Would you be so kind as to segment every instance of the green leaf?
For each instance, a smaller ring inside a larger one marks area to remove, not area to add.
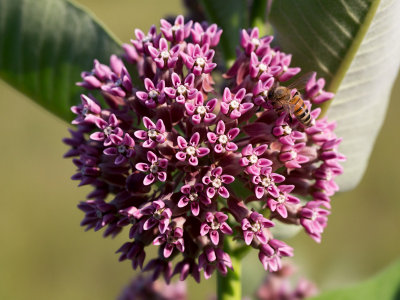
[[[400,299],[400,260],[399,260],[377,275],[368,280],[351,287],[330,291],[324,293],[311,299],[315,300],[377,300],[375,299],[384,300],[396,300]]]
[[[229,66],[234,60],[236,55],[235,50],[239,44],[240,32],[242,28],[247,28],[248,24],[248,17],[247,0],[241,0],[219,1],[213,0],[202,0],[202,3],[209,20],[217,24],[223,29],[223,33],[221,37],[220,45],[227,65]]]
[[[108,63],[110,55],[121,51],[120,42],[111,34],[89,13],[71,2],[59,0],[0,0],[0,77],[44,107],[65,120],[70,121],[72,117],[69,107],[80,102],[79,95],[83,88],[75,86],[76,81],[80,81],[80,71],[89,70],[93,67],[93,59],[97,58],[100,62]]]
[[[306,1],[290,0],[278,0],[273,3],[270,15],[270,20],[275,31],[277,44],[286,52],[293,54],[293,65],[300,65],[304,72],[317,71],[319,77],[324,77],[327,81],[327,90],[337,93],[333,101],[325,103],[322,107],[323,111],[328,114],[329,119],[337,121],[337,135],[344,138],[339,150],[347,156],[344,174],[337,179],[342,190],[354,188],[361,179],[364,172],[377,135],[384,120],[385,112],[389,100],[390,92],[400,66],[400,39],[396,38],[400,27],[400,1],[392,0],[352,0],[330,1],[310,0]]]

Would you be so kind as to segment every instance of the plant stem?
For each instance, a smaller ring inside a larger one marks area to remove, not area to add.
[[[229,270],[225,277],[218,272],[217,279],[217,300],[241,300],[242,295],[241,278],[241,257],[236,256],[232,255],[231,247],[232,239],[226,237],[224,245],[224,251],[230,255],[232,263],[233,270]]]
[[[266,34],[266,24],[267,4],[268,0],[254,0],[251,8],[250,15],[250,27],[258,27],[260,32],[260,36],[262,36]]]

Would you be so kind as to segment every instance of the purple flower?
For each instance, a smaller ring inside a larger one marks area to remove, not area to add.
[[[160,29],[168,41],[176,43],[180,43],[181,42],[190,35],[192,25],[192,21],[187,22],[189,23],[184,24],[184,18],[182,15],[178,15],[175,20],[174,25],[170,24],[167,20],[161,19],[161,27]]]
[[[156,88],[154,84],[150,79],[146,78],[144,80],[145,87],[147,91],[147,92],[140,91],[136,92],[136,96],[144,103],[146,107],[150,108],[154,108],[158,105],[165,103],[166,99],[164,91],[165,85],[165,83],[162,79],[158,84]]]
[[[232,263],[229,255],[219,248],[206,248],[203,252],[199,257],[199,270],[204,269],[204,278],[209,279],[216,268],[221,274],[226,275],[228,271],[228,268],[233,269]]]
[[[287,168],[291,169],[294,168],[301,168],[301,164],[307,163],[309,160],[309,158],[301,153],[302,149],[305,148],[305,143],[298,143],[294,145],[283,145],[281,149],[281,153],[279,155],[279,160],[283,162]]]
[[[148,230],[152,228],[157,225],[160,233],[164,233],[167,229],[169,224],[172,213],[170,209],[165,207],[165,203],[160,200],[156,200],[149,205],[141,209],[141,212],[145,217],[148,216],[143,226],[143,230]]]
[[[279,61],[277,65],[281,67],[281,71],[279,75],[277,75],[279,81],[282,82],[289,80],[294,76],[299,73],[301,69],[297,67],[293,68],[290,68],[289,65],[290,65],[292,56],[291,55],[287,55],[281,52],[276,53],[276,57],[278,57],[278,61]]]
[[[135,40],[131,39],[131,42],[137,51],[138,53],[142,54],[146,52],[147,54],[148,52],[148,47],[149,45],[153,45],[157,47],[161,36],[161,34],[157,35],[157,31],[155,26],[153,25],[148,32],[147,36],[139,29],[135,29],[135,35],[137,39]]]
[[[304,228],[309,236],[319,243],[321,240],[321,235],[324,229],[327,225],[327,217],[330,213],[329,211],[324,209],[320,208],[321,205],[326,205],[326,202],[322,201],[310,201],[304,206],[302,208],[300,212],[300,223]]]
[[[166,139],[164,133],[165,135],[165,127],[163,122],[161,119],[157,120],[156,124],[153,123],[149,118],[145,117],[143,119],[143,123],[147,130],[148,131],[142,130],[138,130],[134,132],[135,137],[142,140],[145,140],[142,145],[145,148],[154,148],[158,145],[156,144],[161,144],[165,142]]]
[[[179,252],[184,252],[185,248],[184,249],[183,230],[184,229],[177,227],[173,229],[170,225],[165,232],[156,237],[153,242],[153,245],[161,245],[165,244],[163,251],[163,254],[165,258],[166,258],[170,257],[175,247]]]
[[[304,140],[306,136],[304,133],[296,130],[293,130],[285,121],[286,116],[284,115],[283,115],[278,118],[272,131],[273,135],[280,138],[279,139],[279,140],[282,144],[289,145],[293,146],[295,144],[296,140]]]
[[[201,47],[196,44],[196,45],[189,43],[187,46],[187,53],[181,52],[181,56],[187,68],[192,71],[194,75],[198,76],[204,73],[206,74],[211,72],[216,66],[216,64],[212,62],[215,53],[214,50],[210,50],[208,44],[206,44]]]
[[[111,139],[114,145],[113,147],[106,148],[103,152],[105,155],[116,156],[115,161],[115,165],[120,165],[125,163],[135,154],[135,150],[134,149],[135,143],[128,133],[125,133],[125,135],[123,138],[117,135],[111,135]]]
[[[324,91],[323,89],[325,85],[325,80],[322,78],[316,80],[316,74],[314,71],[313,74],[307,83],[305,89],[305,98],[308,99],[314,103],[319,104],[331,99],[334,97],[334,94],[329,92]]]
[[[200,135],[198,132],[195,132],[191,138],[190,137],[189,144],[183,137],[179,136],[178,136],[177,140],[178,146],[181,151],[176,152],[176,158],[181,161],[188,161],[190,165],[195,166],[199,165],[198,164],[198,157],[202,157],[208,154],[209,154],[210,150],[207,148],[203,147],[199,147]]]
[[[271,42],[273,38],[272,36],[268,36],[261,38],[259,38],[259,31],[257,27],[256,27],[251,30],[250,34],[245,30],[243,29],[241,33],[241,39],[240,43],[243,48],[244,49],[246,54],[249,55],[254,52],[259,56],[263,56],[269,49],[270,42]]]
[[[176,264],[173,274],[173,275],[178,274],[180,274],[178,278],[182,281],[186,279],[189,274],[191,274],[194,279],[199,283],[200,281],[200,275],[199,268],[194,259],[192,258],[185,258],[185,259]]]
[[[167,176],[166,169],[168,164],[168,160],[163,158],[158,158],[156,154],[155,155],[152,151],[148,151],[147,154],[147,159],[149,163],[137,163],[135,166],[136,169],[142,172],[146,172],[148,173],[144,179],[143,184],[145,185],[149,185],[153,183],[156,179],[156,177],[159,181],[163,182],[166,180]]]
[[[253,101],[255,105],[262,106],[266,108],[270,107],[267,104],[268,95],[268,91],[270,90],[274,83],[274,77],[270,77],[264,81],[259,80],[252,90],[253,97]]]
[[[244,88],[240,89],[233,97],[229,88],[225,88],[222,99],[221,106],[221,112],[229,117],[234,120],[237,119],[243,114],[251,109],[254,105],[253,103],[241,103],[245,95],[246,91]]]
[[[112,135],[121,137],[123,136],[123,132],[118,126],[118,120],[114,114],[111,114],[109,117],[108,122],[99,117],[92,116],[92,115],[88,117],[89,120],[95,124],[98,128],[102,130],[101,132],[96,132],[90,135],[90,139],[97,141],[104,141],[104,146],[109,146],[113,144],[111,137]]]
[[[260,169],[260,175],[253,175],[252,181],[255,186],[255,194],[257,199],[261,199],[265,195],[270,195],[275,198],[279,197],[279,189],[275,183],[280,183],[284,181],[285,177],[279,174],[273,173],[271,167],[265,167]]]
[[[273,57],[269,54],[265,55],[259,62],[257,55],[253,52],[252,54],[251,52],[250,67],[250,76],[255,79],[261,80],[262,81],[266,81],[270,78],[280,73],[282,67],[278,66],[270,66],[270,63]]]
[[[148,48],[150,54],[157,66],[157,67],[161,69],[174,68],[179,58],[180,45],[176,45],[169,50],[167,41],[163,38],[161,38],[159,44],[159,49],[157,49],[150,45]]]
[[[233,176],[224,174],[222,173],[223,171],[221,167],[217,167],[212,169],[210,173],[202,178],[202,182],[208,187],[206,191],[207,197],[212,198],[218,193],[221,197],[226,198],[228,198],[230,194],[226,188],[223,184],[228,184],[232,183],[235,179]]]
[[[203,236],[208,235],[212,243],[217,246],[219,242],[220,238],[220,234],[226,234],[231,235],[233,232],[230,226],[226,223],[228,216],[221,212],[212,213],[208,211],[205,216],[205,222],[203,222],[200,228],[200,235]]]
[[[209,124],[213,122],[216,118],[216,115],[212,113],[217,103],[217,99],[215,98],[214,98],[210,100],[204,105],[204,99],[202,93],[197,93],[195,100],[194,98],[194,103],[186,102],[185,105],[186,111],[189,116],[191,116],[192,122],[195,124],[200,124],[203,120],[205,124]]]
[[[279,190],[279,194],[278,197],[274,198],[269,197],[267,201],[267,204],[271,211],[277,211],[283,218],[287,218],[288,214],[288,210],[287,209],[288,205],[292,205],[299,204],[300,202],[301,201],[297,198],[289,194],[294,188],[296,186],[292,185],[280,185],[278,186]]]
[[[111,77],[112,71],[110,67],[106,65],[102,64],[96,59],[94,61],[94,68],[89,72],[86,71],[81,73],[81,76],[83,80],[83,82],[78,82],[77,85],[85,88],[90,90],[95,89],[100,89],[103,83],[108,81]]]
[[[292,256],[293,249],[274,238],[275,231],[279,234],[279,222],[302,226],[313,239],[320,241],[322,232],[327,223],[331,198],[339,189],[334,178],[343,172],[341,162],[346,158],[337,150],[341,141],[334,132],[337,123],[319,117],[321,110],[314,105],[334,96],[323,90],[325,82],[314,75],[309,77],[305,91],[301,95],[315,122],[307,128],[287,113],[279,113],[268,96],[270,91],[299,72],[301,68],[291,67],[291,55],[270,47],[272,36],[261,37],[257,28],[242,31],[236,60],[226,74],[214,74],[222,72],[213,61],[222,32],[215,24],[184,22],[183,16],[178,16],[173,22],[161,21],[161,35],[153,25],[147,34],[135,29],[136,39],[124,45],[124,62],[114,54],[107,66],[95,60],[92,71],[81,73],[83,80],[77,85],[99,91],[106,105],[102,110],[94,98],[81,95],[81,104],[74,107],[76,130],[71,132],[72,137],[63,140],[71,148],[64,156],[72,157],[78,171],[71,178],[92,187],[87,196],[89,200],[79,205],[86,215],[81,224],[96,230],[104,228],[104,236],[118,234],[126,226],[129,231],[128,238],[133,240],[120,247],[121,260],[130,259],[134,268],[143,266],[146,248],[152,244],[160,245],[157,257],[149,262],[145,269],[152,271],[151,279],[157,279],[161,273],[168,282],[172,276],[172,261],[178,261],[173,274],[179,273],[181,281],[191,274],[198,282],[203,268],[208,279],[216,268],[224,276],[232,265],[229,255],[222,250],[230,235],[235,244],[232,249],[259,248],[259,257],[266,270],[277,271],[281,266],[281,256]],[[133,86],[129,72],[135,67],[135,79],[142,81]],[[304,205],[299,204],[299,194],[310,202]],[[220,86],[225,82],[222,78],[231,79],[228,86]]]
[[[188,205],[190,202],[190,205],[191,211],[194,216],[198,216],[200,211],[200,203],[207,206],[211,204],[211,200],[206,196],[203,193],[204,188],[203,184],[199,183],[197,183],[193,186],[187,184],[182,186],[180,190],[183,195],[180,199],[178,203],[178,207],[184,207]]]
[[[172,72],[171,78],[173,87],[164,87],[164,91],[171,99],[175,99],[177,103],[185,104],[187,100],[195,99],[198,90],[194,88],[194,84],[195,76],[191,73],[187,75],[183,83],[182,84],[181,79],[178,74]]]
[[[239,148],[238,147],[235,143],[232,142],[239,133],[240,132],[239,128],[233,128],[228,131],[226,135],[225,132],[225,124],[221,119],[217,124],[215,132],[208,132],[207,135],[208,140],[211,144],[215,144],[214,147],[214,151],[218,153],[223,153],[227,151],[235,151]]]
[[[84,122],[89,113],[91,113],[97,116],[101,114],[101,109],[100,107],[95,101],[83,94],[81,94],[81,105],[77,106],[72,106],[71,109],[72,112],[78,116],[71,123],[75,125]]]
[[[264,158],[260,158],[260,156],[264,154],[264,152],[268,149],[267,145],[261,145],[254,148],[251,144],[246,145],[242,150],[242,157],[239,162],[242,167],[246,166],[246,167],[245,171],[249,174],[254,175],[259,175],[260,173],[260,169],[272,165],[272,161],[269,160]]]
[[[211,47],[213,47],[217,46],[220,40],[220,37],[222,33],[222,29],[218,29],[217,25],[213,24],[207,27],[208,26],[203,26],[200,24],[196,22],[191,30],[191,35],[194,43],[198,44],[202,46],[206,44],[207,44]]]
[[[268,237],[264,229],[265,228],[273,227],[275,223],[265,218],[260,214],[254,211],[248,217],[243,219],[241,223],[241,227],[243,232],[244,240],[247,245],[250,245],[253,239],[254,235],[257,237],[258,241],[262,244],[266,244],[268,241]]]
[[[142,269],[146,254],[145,255],[144,246],[140,241],[136,241],[134,242],[127,242],[120,247],[117,251],[116,253],[121,253],[119,260],[120,261],[122,261],[128,259],[132,261],[132,267],[136,270],[138,266]]]
[[[152,276],[151,277],[154,282],[161,274],[162,274],[166,283],[169,284],[172,276],[172,262],[164,259],[162,258],[156,258],[158,259],[153,259],[145,266],[144,271],[148,271],[152,270],[153,272]]]
[[[279,270],[282,266],[281,262],[281,258],[284,257],[289,256],[289,257],[293,256],[293,249],[287,245],[283,242],[275,239],[270,239],[267,244],[263,244],[260,246],[259,259],[263,265],[265,271],[275,272],[275,271]]]
[[[94,228],[95,231],[97,231],[108,225],[111,221],[115,220],[114,216],[115,212],[115,206],[114,206],[103,201],[89,200],[85,202],[81,202],[77,207],[85,213],[85,217],[81,222],[81,226],[87,226],[86,229],[87,230]]]
[[[112,71],[109,76],[109,80],[102,85],[101,88],[103,91],[115,96],[122,97],[127,96],[125,95],[131,94],[132,90],[132,83],[130,75],[128,72],[121,59],[119,59],[116,55],[112,55],[110,59],[110,63]]]

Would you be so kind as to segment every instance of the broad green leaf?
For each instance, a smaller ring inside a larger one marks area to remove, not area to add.
[[[351,287],[326,292],[316,297],[312,298],[314,300],[388,300],[396,300],[400,299],[400,261],[397,261],[382,272],[368,280]]]
[[[366,168],[374,142],[383,122],[392,86],[400,66],[400,40],[397,35],[400,25],[400,0],[350,0],[332,1],[310,0],[306,1],[290,0],[277,0],[273,2],[270,14],[270,20],[275,31],[277,44],[286,52],[293,54],[293,64],[301,66],[304,72],[316,70],[319,77],[324,77],[327,81],[327,89],[337,93],[332,102],[321,106],[330,119],[337,121],[337,135],[344,138],[340,150],[348,158],[344,164],[345,173],[337,179],[342,190],[354,188],[360,180]]]
[[[119,42],[90,14],[71,2],[60,0],[0,0],[0,77],[44,107],[67,121],[71,120],[70,106],[80,102],[79,94],[83,89],[74,85],[80,78],[80,71],[92,69],[94,57],[107,64],[111,54],[121,52]]]
[[[219,1],[213,0],[202,0],[202,3],[209,20],[223,29],[220,45],[227,65],[231,64],[235,58],[235,49],[239,44],[240,30],[248,27],[248,17],[247,0],[241,0]]]

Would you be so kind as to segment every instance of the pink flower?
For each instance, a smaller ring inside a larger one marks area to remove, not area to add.
[[[135,40],[131,39],[131,42],[137,51],[139,54],[148,53],[148,46],[153,45],[157,47],[158,44],[161,36],[161,34],[157,35],[157,31],[155,26],[153,25],[148,32],[147,36],[139,29],[135,29],[135,35],[137,39]]]
[[[240,89],[233,97],[229,88],[225,88],[222,99],[221,106],[221,112],[229,117],[234,120],[237,119],[243,114],[251,109],[254,105],[253,103],[241,103],[245,95],[246,91],[244,88]]]
[[[149,185],[151,184],[155,181],[156,177],[159,181],[163,182],[166,180],[167,176],[166,169],[168,164],[168,160],[163,158],[158,158],[152,151],[148,151],[147,154],[147,159],[149,162],[149,164],[145,163],[138,163],[135,165],[136,169],[142,172],[148,172],[148,173],[144,179],[143,184],[145,185]]]
[[[173,88],[171,87],[166,87],[164,90],[166,95],[167,94],[171,99],[176,99],[174,100],[178,103],[185,104],[187,100],[195,99],[197,92],[198,94],[198,90],[194,88],[194,82],[195,76],[191,73],[187,75],[183,83],[182,83],[180,78],[178,74],[174,73],[172,73],[171,78],[173,86]]]
[[[226,275],[228,271],[228,268],[233,269],[232,263],[229,255],[219,248],[206,248],[203,252],[199,257],[199,270],[204,269],[204,278],[209,279],[216,268],[222,275]]]
[[[228,198],[230,194],[226,188],[223,184],[228,184],[232,183],[235,179],[234,177],[230,175],[222,174],[223,171],[221,167],[216,167],[211,170],[210,174],[203,177],[202,180],[203,183],[208,186],[207,190],[206,191],[207,195],[210,199],[214,197],[217,193],[222,197],[224,198]]]
[[[92,115],[88,117],[89,120],[95,124],[98,128],[102,130],[101,132],[96,132],[91,134],[90,137],[92,140],[99,141],[104,141],[104,146],[109,146],[113,144],[113,141],[111,140],[111,136],[117,136],[122,137],[123,133],[123,132],[118,126],[119,121],[113,113],[109,117],[108,122],[99,117],[93,116]]]
[[[182,15],[178,15],[175,20],[174,25],[170,24],[167,20],[161,19],[161,30],[167,40],[175,43],[179,43],[181,42],[190,35],[191,28],[193,22],[191,21],[187,22],[189,23],[184,24],[184,18]]]
[[[156,144],[161,144],[165,142],[166,139],[164,134],[165,132],[165,127],[163,122],[161,119],[157,120],[156,124],[153,123],[149,118],[145,117],[143,119],[143,123],[147,130],[148,131],[142,130],[138,130],[134,132],[135,137],[142,140],[145,140],[142,145],[145,148],[154,148],[158,145]]]
[[[182,228],[177,227],[173,229],[170,225],[165,232],[156,237],[153,242],[153,245],[161,245],[166,244],[164,245],[163,254],[165,258],[166,258],[170,257],[175,247],[179,252],[184,252],[185,248],[184,247],[183,232]]]
[[[279,155],[279,160],[283,162],[287,168],[291,169],[294,168],[301,168],[301,164],[307,163],[309,160],[309,158],[301,153],[302,149],[305,148],[305,143],[298,143],[294,145],[286,145],[288,144],[283,145],[281,149],[281,153]]]
[[[277,211],[283,218],[287,218],[288,214],[287,207],[288,205],[292,205],[299,204],[300,200],[297,198],[289,194],[294,188],[296,186],[292,185],[280,185],[278,186],[279,190],[279,194],[278,197],[274,198],[269,197],[267,201],[267,204],[271,211]]]
[[[150,53],[151,56],[156,64],[158,68],[162,69],[173,68],[179,59],[180,45],[176,45],[169,50],[167,41],[163,38],[161,38],[159,44],[159,49],[154,48],[153,46],[149,45],[148,49]]]
[[[145,78],[144,82],[147,93],[145,92],[140,91],[136,92],[136,96],[149,108],[154,108],[158,105],[165,103],[166,99],[164,91],[165,86],[165,82],[162,80],[157,84],[156,88],[154,84],[150,79],[146,78]]]
[[[164,233],[167,229],[169,224],[172,213],[170,209],[165,207],[165,203],[160,200],[155,200],[150,205],[145,207],[141,209],[142,216],[147,216],[147,219],[143,225],[143,230],[148,230],[152,228],[157,225],[160,233]]]
[[[270,166],[273,162],[269,160],[264,158],[258,158],[268,149],[267,145],[262,145],[258,146],[253,149],[253,145],[249,144],[243,148],[242,151],[242,157],[240,160],[240,165],[242,166],[246,166],[246,167],[245,171],[249,174],[254,175],[259,175],[260,173],[260,169],[263,168]]]
[[[276,76],[278,76],[278,80],[281,82],[289,80],[294,76],[299,73],[301,69],[297,67],[293,68],[290,68],[289,66],[291,62],[292,55],[288,55],[281,52],[277,52],[276,54],[277,60],[277,65],[281,67],[281,71],[279,75]]]
[[[211,204],[211,200],[206,196],[203,193],[204,188],[203,184],[199,183],[197,183],[193,186],[187,184],[182,186],[180,190],[183,195],[180,199],[178,203],[178,207],[184,207],[188,205],[190,202],[190,205],[191,211],[194,216],[198,216],[200,211],[200,204],[207,206]]]
[[[260,246],[259,259],[263,265],[265,271],[275,272],[275,271],[279,270],[282,266],[281,262],[281,258],[284,257],[289,256],[289,257],[293,256],[293,249],[287,245],[283,242],[275,239],[270,239],[267,244],[263,244]]]
[[[241,223],[241,227],[243,232],[244,240],[247,245],[250,245],[255,235],[261,244],[266,244],[268,240],[268,236],[266,233],[264,228],[269,228],[275,226],[273,222],[265,218],[260,214],[254,211],[248,217],[243,219]]]
[[[204,106],[204,99],[202,93],[197,93],[195,100],[194,98],[194,103],[186,102],[185,105],[186,111],[189,116],[191,116],[192,122],[195,124],[200,124],[203,120],[205,124],[209,124],[213,122],[216,118],[216,115],[212,113],[217,103],[217,99],[216,98],[209,100]]]
[[[206,44],[201,47],[196,44],[196,45],[189,43],[187,46],[187,53],[181,52],[181,56],[187,68],[191,70],[194,75],[198,76],[204,73],[206,74],[211,72],[216,66],[216,64],[212,62],[215,53],[214,50],[210,50],[208,44]]]
[[[285,177],[279,174],[272,173],[271,167],[265,167],[260,169],[260,175],[253,175],[252,181],[255,186],[255,194],[257,199],[261,199],[265,195],[270,195],[276,198],[279,196],[279,189],[275,183],[280,183],[284,181]]]
[[[228,131],[226,135],[225,132],[225,124],[221,119],[217,124],[215,132],[208,132],[207,135],[208,140],[211,144],[215,144],[214,147],[214,151],[218,153],[223,153],[227,151],[231,151],[233,152],[237,150],[238,148],[236,144],[232,142],[239,133],[240,132],[239,128],[233,128]]]
[[[265,55],[259,62],[257,55],[253,52],[251,53],[250,66],[250,76],[255,79],[261,80],[262,81],[266,81],[277,74],[281,71],[281,67],[279,66],[270,66],[271,61],[273,57],[269,54]]]
[[[213,47],[217,46],[220,40],[220,37],[222,33],[222,29],[218,29],[217,25],[213,24],[207,27],[208,26],[203,26],[197,22],[196,22],[191,30],[191,35],[194,43],[198,44],[201,46],[207,44],[211,47]]]
[[[115,161],[115,165],[120,165],[125,163],[135,154],[135,150],[134,149],[135,143],[128,133],[125,133],[125,135],[123,138],[117,135],[111,135],[111,139],[114,145],[113,147],[106,148],[103,152],[105,155],[116,156]]]
[[[205,216],[205,222],[202,223],[200,230],[200,235],[203,236],[208,235],[212,243],[217,246],[219,242],[220,238],[220,233],[225,234],[231,235],[233,232],[230,226],[226,223],[228,216],[221,212],[212,213],[208,211]]]
[[[293,146],[297,140],[304,140],[306,136],[305,135],[304,133],[296,130],[293,130],[284,120],[286,116],[282,114],[277,120],[274,127],[273,128],[272,132],[274,136],[279,137],[279,140],[282,144],[289,145]]]
[[[96,116],[100,115],[101,111],[100,107],[95,101],[83,94],[81,94],[81,105],[77,106],[72,106],[71,109],[72,112],[78,116],[71,123],[75,125],[84,122],[89,113],[91,113],[95,115]]]
[[[259,38],[259,31],[257,27],[256,27],[251,30],[250,34],[245,30],[243,29],[241,33],[241,39],[240,43],[243,48],[244,49],[246,54],[249,55],[254,52],[259,56],[263,56],[269,49],[270,42],[271,42],[273,38],[272,36],[268,36],[261,38]]]
[[[263,81],[259,80],[252,90],[253,97],[253,101],[255,105],[262,106],[265,108],[269,107],[267,103],[268,95],[269,90],[270,90],[274,83],[274,77],[269,77]]]
[[[199,165],[198,164],[198,157],[202,157],[208,154],[209,154],[210,150],[207,148],[203,147],[199,147],[200,135],[197,131],[194,135],[190,138],[189,143],[182,137],[178,136],[177,140],[178,146],[181,151],[176,152],[176,158],[181,161],[188,161],[190,165],[195,166]]]
[[[324,209],[320,208],[321,205],[326,205],[326,202],[322,201],[310,201],[304,206],[302,208],[300,212],[300,223],[304,228],[309,236],[319,243],[321,240],[321,235],[324,229],[327,225],[327,217],[330,213],[329,211]]]
[[[316,74],[314,71],[313,74],[309,80],[308,81],[305,88],[305,98],[308,99],[314,103],[315,103],[319,104],[331,99],[334,97],[334,94],[329,92],[324,91],[323,88],[325,85],[325,80],[322,78],[316,80]]]

